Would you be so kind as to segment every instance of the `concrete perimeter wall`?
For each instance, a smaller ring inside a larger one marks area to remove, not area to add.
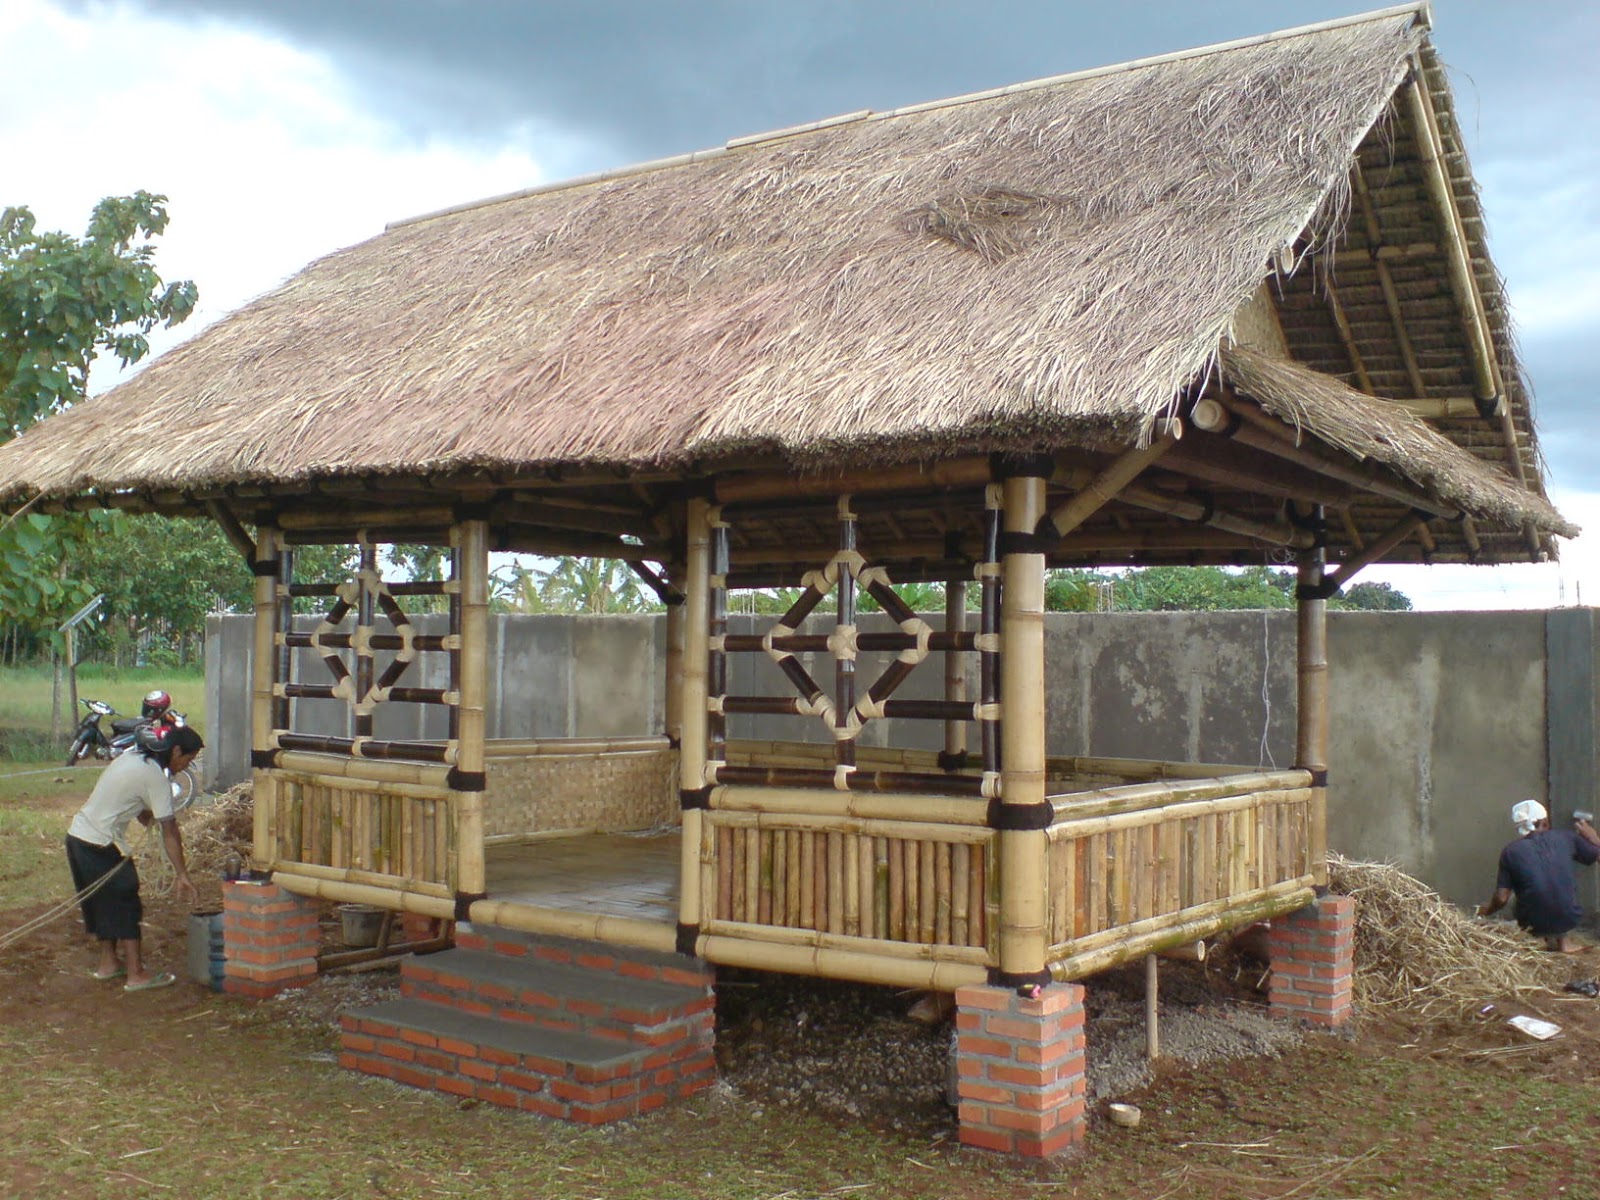
[[[1597,805],[1595,620],[1592,608],[1514,613],[1330,613],[1331,720],[1329,834],[1331,847],[1353,858],[1393,861],[1460,903],[1477,902],[1492,890],[1497,851],[1510,837],[1509,806],[1528,796],[1547,801],[1557,822]],[[1050,614],[1047,618],[1047,714],[1050,752],[1286,766],[1294,762],[1295,632],[1292,612]],[[655,732],[662,730],[665,621],[660,617],[499,616],[491,618],[489,736],[494,737],[593,736]],[[248,777],[251,618],[212,617],[207,641],[208,761],[213,787]],[[380,714],[378,737],[443,737],[443,711],[394,704]],[[779,671],[761,656],[737,655],[730,666],[730,691],[743,694],[789,694]],[[730,722],[733,737],[826,739],[815,719],[768,717]],[[882,721],[863,731],[867,743],[939,747],[941,725]],[[342,702],[302,702],[301,729],[342,735],[348,727]],[[931,698],[942,693],[942,661],[935,654],[896,695]],[[322,682],[327,671],[309,652],[297,656],[297,679]],[[863,691],[888,656],[863,655],[857,673]],[[771,620],[733,616],[730,632],[755,632]],[[818,681],[831,688],[831,664],[808,664]],[[407,684],[443,686],[421,669]]]

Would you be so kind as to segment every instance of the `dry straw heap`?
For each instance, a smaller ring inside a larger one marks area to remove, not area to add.
[[[1544,950],[1538,942],[1505,923],[1475,921],[1424,884],[1392,865],[1355,861],[1330,853],[1329,884],[1334,891],[1354,897],[1357,902],[1356,994],[1358,1003],[1368,1012],[1389,1010],[1409,1012],[1433,1019],[1470,1015],[1486,1003],[1521,994],[1558,989],[1571,976],[1572,962]]]

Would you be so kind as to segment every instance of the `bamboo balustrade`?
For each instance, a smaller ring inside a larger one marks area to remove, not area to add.
[[[444,898],[452,896],[456,879],[457,821],[452,817],[452,792],[440,783],[369,779],[350,775],[279,769],[274,772],[275,872]]]
[[[1220,930],[1289,911],[1309,901],[1322,850],[1318,841],[1322,792],[1304,769],[1235,774],[1174,782],[1144,782],[1049,797],[1056,816],[1048,831],[1049,966],[1056,979],[1072,979],[1140,955],[1191,942]]]

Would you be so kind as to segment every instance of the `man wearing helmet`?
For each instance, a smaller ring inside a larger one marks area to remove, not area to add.
[[[81,904],[86,931],[98,940],[101,955],[93,977],[103,980],[125,977],[124,991],[142,991],[171,985],[176,979],[171,973],[150,974],[142,959],[140,925],[143,913],[136,867],[128,855],[127,828],[132,820],[160,827],[166,853],[175,868],[177,896],[191,905],[197,901],[197,892],[187,870],[182,839],[174,814],[170,775],[188,768],[204,745],[193,728],[155,723],[141,729],[135,748],[113,761],[104,771],[83,807],[74,817],[66,838],[66,852],[77,891],[96,888]]]
[[[1585,818],[1576,819],[1572,829],[1552,830],[1545,806],[1530,798],[1514,805],[1511,816],[1520,837],[1505,847],[1500,856],[1496,890],[1491,900],[1477,908],[1478,916],[1488,916],[1505,906],[1516,895],[1516,922],[1531,933],[1544,938],[1550,949],[1570,954],[1586,948],[1573,943],[1570,935],[1584,915],[1578,899],[1574,863],[1594,864],[1600,857],[1600,835]]]

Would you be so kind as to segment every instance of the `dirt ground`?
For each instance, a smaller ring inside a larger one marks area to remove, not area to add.
[[[1162,1033],[1168,1055],[1152,1070],[1144,1058],[1142,973],[1112,973],[1091,982],[1089,994],[1092,1107],[1090,1148],[1065,1163],[1025,1169],[956,1147],[954,1118],[946,1100],[948,1025],[910,1020],[911,996],[820,981],[728,974],[719,990],[718,1050],[722,1081],[697,1118],[772,1137],[870,1133],[880,1141],[848,1151],[874,1163],[886,1152],[939,1175],[939,1186],[905,1166],[862,1195],[990,1195],[1003,1187],[1061,1196],[1274,1197],[1600,1195],[1575,1169],[1600,1113],[1590,1093],[1599,1073],[1600,1001],[1576,994],[1481,998],[1492,1009],[1425,1024],[1369,1012],[1349,1037],[1303,1032],[1265,1018],[1259,963],[1224,953],[1205,965],[1164,963]],[[16,1148],[8,1192],[15,1195],[172,1194],[192,1177],[162,1173],[147,1130],[116,1137],[105,1111],[139,1103],[139,1088],[208,1081],[187,1105],[192,1132],[168,1127],[164,1155],[190,1135],[203,1147],[220,1126],[260,1129],[262,1136],[228,1141],[229,1169],[264,1180],[260,1195],[501,1195],[499,1191],[454,1190],[441,1166],[436,1188],[407,1190],[380,1181],[408,1153],[439,1155],[426,1141],[450,1102],[332,1070],[337,1011],[393,994],[392,971],[330,976],[297,993],[257,1003],[217,995],[186,980],[166,991],[134,996],[89,978],[94,954],[74,916],[55,922],[0,951],[0,1056],[11,1081],[0,1086],[0,1144]],[[264,1186],[280,1174],[285,1146],[314,1142],[307,1125],[258,1097],[297,1094],[296,1073],[316,1073],[347,1132],[384,1147],[364,1184]],[[155,965],[184,974],[188,915],[165,898],[147,899],[147,954]],[[759,1179],[640,1190],[638,1194],[805,1196],[851,1192],[855,1185],[769,1187]],[[1505,1024],[1517,1012],[1555,1022],[1563,1032],[1541,1043]],[[1127,1100],[1143,1110],[1139,1129],[1115,1129],[1103,1117],[1109,1100]],[[74,793],[28,801],[67,817],[80,798]],[[1573,958],[1573,979],[1600,976],[1599,952]],[[0,934],[39,914],[37,909],[0,913]],[[42,1123],[41,1108],[58,1104],[60,1121]],[[650,1138],[649,1119],[620,1135]]]

